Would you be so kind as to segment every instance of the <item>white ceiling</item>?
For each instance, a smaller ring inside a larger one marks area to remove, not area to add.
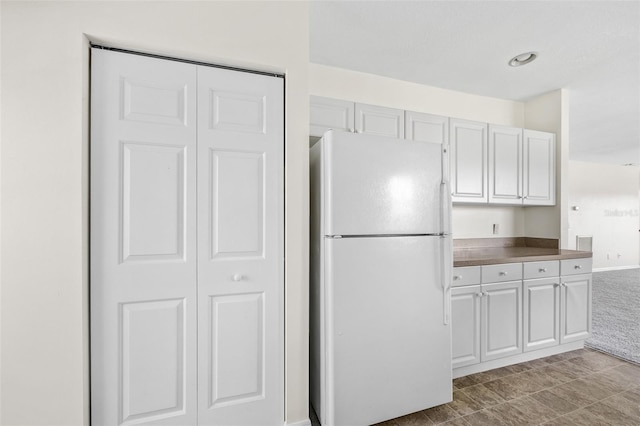
[[[473,94],[522,101],[559,88],[568,88],[570,95],[570,159],[611,163],[640,163],[640,1],[335,1],[311,2],[310,61]],[[538,51],[539,59],[526,66],[515,68],[506,65],[513,56],[528,51]]]

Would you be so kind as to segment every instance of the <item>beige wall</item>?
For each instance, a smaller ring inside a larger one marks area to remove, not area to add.
[[[474,95],[402,81],[380,76],[316,64],[309,64],[309,91],[311,95],[323,96],[414,111],[518,127],[524,127],[524,103]],[[524,209],[520,207],[496,206],[466,206],[456,205],[453,210],[453,230],[455,238],[469,238],[492,237],[493,223],[499,224],[499,237],[525,236]]]
[[[576,235],[593,237],[593,267],[597,269],[639,266],[640,224],[640,167],[628,167],[616,165],[570,161],[568,173],[569,189],[569,248],[575,248],[575,239]],[[579,210],[573,210],[574,205]]]
[[[289,423],[305,420],[308,415],[308,184],[308,77],[308,4],[304,2],[132,2],[2,1],[1,6],[2,67],[1,136],[1,286],[1,424],[73,425],[88,424],[87,240],[88,160],[88,40],[92,40],[112,46],[209,62],[286,73],[286,416]]]

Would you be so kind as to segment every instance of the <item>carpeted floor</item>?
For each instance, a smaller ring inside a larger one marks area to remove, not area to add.
[[[592,336],[585,343],[590,347],[636,363],[640,364],[640,268],[623,270],[599,272],[593,272],[592,295]]]

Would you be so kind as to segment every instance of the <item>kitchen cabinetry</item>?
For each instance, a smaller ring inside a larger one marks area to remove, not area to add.
[[[450,176],[453,202],[476,203],[488,203],[487,165],[487,123],[456,119],[450,119]]]
[[[544,262],[527,262],[523,264],[524,277],[523,286],[523,331],[524,343],[523,348],[525,352],[558,345],[560,341],[559,336],[560,329],[559,325],[560,319],[560,294],[559,261],[546,261]]]
[[[482,284],[457,287],[452,288],[452,312],[453,358],[452,363],[454,368],[491,360],[522,352],[521,313],[522,304],[521,264],[513,264],[482,266]],[[470,282],[464,277],[480,277],[480,267],[468,268],[463,272],[457,267],[454,274],[454,283]]]
[[[512,127],[500,126],[489,124],[488,160],[489,182],[489,203],[508,205],[555,205],[555,134]]]
[[[480,362],[480,351],[481,315],[480,310],[481,290],[480,285],[472,285],[468,286],[458,287],[453,288],[451,293],[452,331],[452,367],[455,368],[476,364]]]
[[[523,176],[522,167],[522,128],[500,126],[489,124],[489,131],[488,155],[489,189],[489,202],[503,204],[522,205],[522,180]]]
[[[320,137],[329,129],[362,133],[395,138],[404,138],[404,111],[398,109],[362,104],[341,100],[314,96],[310,96],[310,136]]]
[[[455,377],[461,376],[579,348],[590,334],[591,326],[591,258],[573,259],[462,267],[454,268],[451,305],[452,313],[452,362]]]
[[[362,104],[343,100],[310,96],[310,137],[320,137],[329,129],[420,141],[427,141],[450,145],[450,177],[452,192],[453,203],[492,204],[528,206],[555,206],[556,141],[554,133],[491,124],[379,106]]]
[[[525,129],[523,131],[523,205],[535,205],[540,206],[551,205],[555,205],[556,201],[555,191],[556,147],[555,134]]]
[[[482,331],[481,338],[481,361],[488,361],[494,359],[516,354],[522,352],[522,298],[521,294],[522,286],[522,281],[507,281],[509,282],[482,285],[482,299],[481,308],[482,316],[481,327]]]
[[[438,143],[445,145],[449,144],[449,118],[441,116],[429,114],[410,111],[405,111],[405,138],[409,140],[422,141]]]
[[[561,261],[561,306],[560,343],[567,343],[585,339],[589,337],[591,332],[591,288],[592,284],[591,267],[591,259],[570,259]]]
[[[404,111],[398,109],[355,103],[355,124],[356,132],[366,134],[396,138],[404,138]]]
[[[331,129],[352,132],[355,130],[355,104],[352,102],[336,99],[327,98],[315,96],[310,96],[310,136],[321,137],[327,130]]]

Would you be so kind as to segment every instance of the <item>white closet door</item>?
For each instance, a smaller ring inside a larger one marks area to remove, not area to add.
[[[91,189],[91,411],[92,425],[174,424],[193,425],[197,422],[196,373],[196,185],[196,67],[188,64],[108,51],[92,49]]]
[[[199,423],[210,425],[280,425],[284,422],[283,259],[283,124],[283,79],[206,67],[198,67],[198,325]]]

